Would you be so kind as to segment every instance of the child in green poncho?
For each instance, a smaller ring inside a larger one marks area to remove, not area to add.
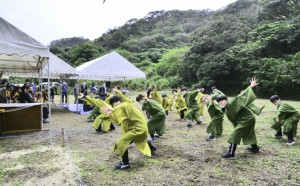
[[[252,111],[248,107],[256,98],[254,93],[253,88],[258,85],[257,78],[252,78],[250,81],[250,86],[239,94],[239,95],[233,98],[232,100],[228,101],[226,96],[222,95],[217,98],[217,101],[222,110],[226,113],[228,120],[232,123],[234,127],[234,131],[229,135],[228,142],[230,145],[229,150],[226,154],[222,155],[222,158],[231,158],[235,157],[235,153],[238,143],[239,145],[242,140],[244,145],[252,145],[246,149],[252,152],[259,152],[259,148],[257,145],[257,141],[255,131],[255,117]]]
[[[297,131],[297,127],[300,117],[300,115],[298,111],[293,107],[286,103],[281,101],[279,97],[279,96],[275,95],[271,96],[270,100],[277,108],[276,115],[275,113],[274,124],[270,127],[276,130],[278,132],[275,134],[275,138],[282,137],[282,125],[283,127],[283,132],[288,138],[287,144],[290,145],[294,145],[295,143],[294,138],[296,135]]]
[[[150,116],[150,118],[147,123],[149,132],[151,139],[150,137],[149,141],[154,141],[156,140],[155,137],[159,137],[159,136],[163,135],[166,129],[165,119],[166,119],[165,111],[161,105],[157,102],[152,100],[148,100],[144,95],[140,94],[136,97],[136,100],[137,102],[142,103],[142,110],[147,112]],[[156,132],[156,136],[155,134]]]
[[[115,151],[122,157],[122,161],[114,169],[126,169],[130,168],[128,152],[128,146],[132,143],[134,143],[139,151],[143,154],[147,156],[151,156],[151,151],[155,151],[157,149],[149,142],[147,142],[148,129],[146,120],[143,114],[131,103],[127,102],[123,102],[119,96],[113,96],[110,100],[110,104],[114,107],[105,107],[100,110],[105,113],[106,113],[109,118],[115,123],[120,123],[123,135],[117,140],[113,149]]]
[[[212,90],[211,97],[212,100],[216,100],[217,97],[223,95],[225,95],[223,92],[218,89],[217,88],[216,86],[212,86],[211,89]]]
[[[106,115],[107,114],[102,113],[100,109],[109,105],[109,98],[113,96],[106,97],[108,98],[104,101],[98,98],[93,98],[89,96],[86,96],[85,99],[90,104],[95,106],[95,109],[97,109],[99,113],[96,117],[92,125],[92,126],[95,130],[96,133],[106,132],[110,130],[114,130],[115,128],[115,127],[111,121]]]
[[[214,99],[213,101],[209,95],[206,96],[204,96],[201,98],[201,102],[206,105],[207,105],[208,112],[211,118],[211,121],[208,126],[206,132],[211,135],[207,138],[207,141],[211,141],[215,139],[217,135],[218,136],[221,136],[223,129],[223,120],[224,114],[222,110]]]
[[[188,108],[186,114],[185,112],[185,117],[188,121],[188,123],[186,126],[186,128],[191,128],[192,126],[192,122],[196,121],[196,124],[201,124],[201,122],[199,119],[200,114],[199,112],[200,108],[196,98],[198,94],[200,91],[200,89],[195,90],[190,92],[184,87],[185,88],[181,88],[181,94],[184,96],[187,107]]]

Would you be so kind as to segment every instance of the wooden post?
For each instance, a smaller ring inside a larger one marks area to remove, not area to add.
[[[62,147],[66,146],[65,145],[64,134],[64,128],[62,128],[61,132],[62,130]]]

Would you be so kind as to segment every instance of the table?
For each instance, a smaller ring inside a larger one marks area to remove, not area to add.
[[[0,110],[6,109],[3,112],[0,111],[0,134],[14,133],[23,132],[37,131],[42,130],[42,103],[9,103],[7,104],[0,104]]]

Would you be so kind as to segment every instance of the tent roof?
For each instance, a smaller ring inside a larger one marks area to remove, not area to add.
[[[50,51],[49,66],[50,70],[49,77],[52,79],[60,79],[61,77],[66,78],[74,76],[78,76],[79,72],[74,68],[64,61],[52,53]],[[23,77],[34,77],[38,78],[38,73],[33,72],[31,73],[4,73],[5,75]],[[48,65],[47,65],[43,68],[42,72],[42,76],[43,78],[47,78],[48,76]]]
[[[146,74],[136,67],[122,56],[116,52],[114,50],[113,52],[93,60],[85,63],[81,65],[76,68],[79,72],[79,75],[80,79],[99,80],[107,80],[114,81],[127,79],[131,79],[146,78]]]
[[[70,65],[55,55],[51,53],[50,54],[49,64],[50,72],[50,77],[53,79],[57,79],[62,76],[66,77],[77,76],[79,75],[79,72],[74,68]],[[43,75],[47,75],[48,73],[48,69],[46,65],[43,70]]]
[[[38,69],[40,66],[44,66],[47,62],[47,58],[49,57],[49,49],[17,28],[0,17],[0,72],[29,72],[34,68]]]

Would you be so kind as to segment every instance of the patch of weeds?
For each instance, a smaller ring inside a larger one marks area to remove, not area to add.
[[[3,179],[4,174],[3,173],[1,168],[0,171],[0,185],[2,185]]]
[[[0,153],[4,153],[6,148],[4,147],[0,147]]]
[[[14,183],[13,186],[21,186],[21,183],[18,181]]]
[[[18,182],[25,183],[23,182],[29,179],[27,178],[36,178],[40,179],[46,177],[51,176],[57,172],[58,170],[59,172],[59,168],[53,168],[47,169],[43,168],[25,167],[21,169],[10,169],[4,172],[3,175],[3,181],[7,183],[11,182],[14,183],[20,183]],[[11,183],[10,185],[12,185]]]
[[[80,168],[79,170],[79,174],[80,174],[82,178],[87,178],[90,174],[91,169],[84,168]]]
[[[246,177],[239,177],[239,179],[238,179],[241,183],[241,185],[248,186],[253,185],[250,180]],[[253,177],[249,175],[250,179],[251,178]]]
[[[101,165],[98,167],[98,171],[101,172],[105,171],[106,170],[106,166],[105,165]]]
[[[30,164],[28,165],[35,164],[41,164],[46,163],[59,156],[53,152],[55,151],[47,150],[47,151],[41,152],[35,152],[23,155],[18,158],[18,162],[21,162],[23,164]]]
[[[13,167],[17,165],[17,161],[14,160],[16,159],[9,158],[5,158],[1,160],[0,163],[0,167],[4,169],[5,168]]]

